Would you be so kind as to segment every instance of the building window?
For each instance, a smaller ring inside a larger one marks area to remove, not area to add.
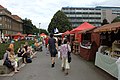
[[[7,34],[7,30],[6,33],[4,34]]]

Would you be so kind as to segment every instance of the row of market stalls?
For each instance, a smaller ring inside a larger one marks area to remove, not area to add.
[[[118,78],[118,70],[116,62],[117,60],[120,56],[120,22],[113,23],[111,24],[107,24],[103,26],[99,27],[92,26],[92,25],[86,22],[82,24],[76,28],[70,31],[66,31],[63,35],[64,36],[68,36],[69,34],[70,38],[70,41],[73,46],[75,46],[72,48],[78,48],[76,49],[72,49],[74,50],[73,53],[74,53],[78,52],[76,53],[78,54],[83,58],[86,60],[92,61],[91,60],[95,62],[95,65],[104,70],[113,76],[117,78]]]
[[[19,32],[16,34],[5,34],[4,37],[5,39],[8,38],[8,37],[17,41],[18,40],[22,40],[26,38],[33,40],[36,36],[37,35],[30,34],[26,35],[28,34],[23,34]],[[42,33],[38,36],[42,37],[46,37],[47,35],[43,33]]]
[[[80,56],[87,60],[94,60],[95,58],[95,54],[99,45],[99,41],[100,43],[99,38],[99,34],[97,33],[93,33],[93,30],[97,28],[97,27],[94,26],[86,22],[85,22],[76,28],[70,31],[66,31],[63,35],[64,36],[69,36],[70,38],[70,42],[73,47],[73,51],[72,52],[76,54],[80,54]],[[93,38],[94,37],[96,38]]]

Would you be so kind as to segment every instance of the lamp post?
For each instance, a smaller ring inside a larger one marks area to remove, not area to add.
[[[40,24],[42,23],[39,23],[39,36],[40,34]]]

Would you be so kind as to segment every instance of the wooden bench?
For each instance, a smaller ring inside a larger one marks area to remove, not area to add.
[[[12,70],[12,69],[9,68],[4,65],[3,64],[3,60],[0,60],[0,74],[8,74],[13,71]],[[22,65],[23,62],[22,57],[17,57],[18,61],[18,67]]]

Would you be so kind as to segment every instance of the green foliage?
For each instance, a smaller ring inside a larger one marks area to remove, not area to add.
[[[48,35],[48,32],[44,29],[40,29],[40,34],[42,33],[46,33],[44,34]]]
[[[34,25],[33,25],[31,20],[26,18],[23,20],[23,33],[26,34],[35,34],[39,33],[39,29]],[[46,34],[48,34],[48,32],[44,29],[40,29],[40,33],[42,33],[42,32]]]
[[[33,27],[34,27],[31,20],[26,18],[23,20],[23,33],[26,34],[32,34],[33,32]]]
[[[51,22],[49,24],[48,29],[49,33],[53,32],[56,27],[59,31],[60,32],[64,32],[68,30],[71,30],[72,29],[71,24],[68,19],[66,15],[61,11],[59,11],[61,10],[57,11],[51,20]]]
[[[112,23],[116,22],[120,22],[120,16],[116,17],[112,22]]]
[[[14,49],[16,54],[18,49],[20,46],[22,45],[20,44],[25,44],[25,42],[28,42],[29,45],[31,45],[35,42],[33,41],[28,40],[26,41],[18,41],[14,43]],[[5,52],[9,45],[8,43],[3,43],[1,44],[0,45],[0,59],[2,59]]]

